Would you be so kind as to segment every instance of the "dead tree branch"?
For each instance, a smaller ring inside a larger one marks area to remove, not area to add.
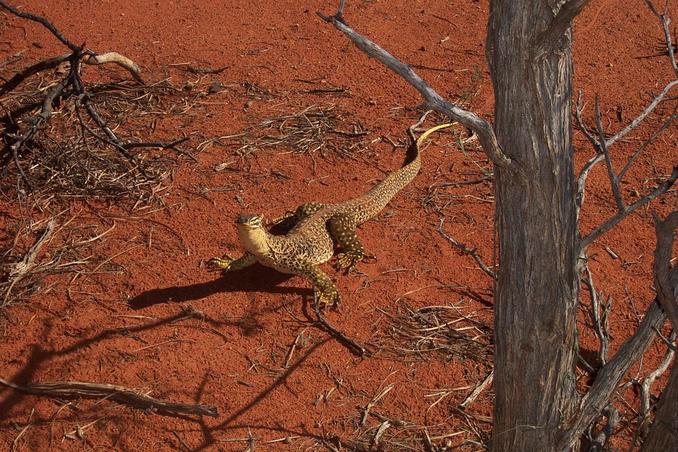
[[[122,404],[148,410],[171,414],[191,414],[218,417],[217,407],[197,404],[187,404],[171,402],[155,398],[121,386],[106,384],[100,384],[84,382],[65,382],[35,383],[24,386],[13,383],[0,378],[0,384],[20,392],[39,396],[62,397],[108,398]]]
[[[456,247],[463,253],[471,256],[477,263],[482,271],[492,278],[496,280],[496,274],[482,259],[478,254],[476,248],[470,248],[466,245],[456,240],[450,236],[444,231],[443,227],[445,219],[441,217],[438,229],[439,234],[448,241]]]
[[[581,239],[579,246],[581,250],[585,249],[588,245],[612,228],[640,207],[645,205],[660,195],[667,192],[673,185],[678,177],[678,165],[673,168],[671,176],[651,192],[632,204],[619,211],[613,216]]]
[[[620,187],[620,182],[614,171],[610,157],[607,144],[605,138],[605,132],[602,125],[599,101],[598,97],[596,95],[595,104],[595,119],[596,127],[599,137],[600,149],[604,157],[606,164],[608,176],[609,180],[610,180],[612,192],[619,211],[623,211],[625,207],[621,194]]]
[[[655,286],[657,293],[657,297],[663,308],[671,321],[674,331],[678,331],[678,305],[675,303],[678,296],[678,285],[672,280],[671,259],[674,236],[674,232],[678,227],[678,210],[673,212],[664,220],[654,215],[657,244],[654,263]]]
[[[678,310],[675,300],[678,295],[678,267],[671,269],[670,260],[673,242],[673,232],[678,226],[678,211],[674,211],[666,220],[656,219],[657,247],[656,245],[654,268],[657,297],[647,310],[644,317],[633,336],[626,340],[614,356],[599,372],[591,387],[581,401],[580,409],[573,419],[569,427],[563,434],[561,440],[555,450],[565,450],[570,448],[587,428],[600,414],[607,405],[613,392],[632,364],[639,359],[655,337],[668,316],[673,320]]]
[[[650,423],[650,414],[652,407],[650,400],[651,394],[651,387],[655,380],[661,376],[669,367],[673,360],[675,353],[674,349],[668,344],[666,353],[658,367],[644,378],[640,384],[639,392],[640,404],[640,414],[641,418],[640,423],[640,429],[643,436],[648,434]],[[676,333],[674,330],[668,339],[675,346]]]
[[[653,14],[660,20],[665,39],[667,50],[667,55],[668,55],[673,69],[677,79],[678,79],[678,64],[675,57],[675,53],[669,28],[670,23],[670,19],[668,15],[668,0],[666,3],[664,9],[660,14],[654,5],[650,0],[644,0],[646,4]]]
[[[562,438],[554,450],[568,450],[580,437],[587,428],[600,414],[609,402],[610,398],[617,386],[632,364],[638,360],[656,336],[656,329],[660,328],[667,318],[656,300],[649,307],[635,334],[625,342],[614,356],[599,372],[593,384],[581,402],[580,409],[571,422],[569,428],[562,434]]]
[[[447,115],[454,120],[475,132],[488,158],[496,165],[501,168],[507,169],[525,178],[524,172],[518,163],[504,154],[500,147],[492,125],[485,119],[446,100],[428,85],[419,75],[415,73],[409,65],[403,63],[377,44],[353,30],[345,21],[343,15],[344,2],[340,1],[339,7],[334,16],[327,16],[317,11],[318,16],[335,27],[344,34],[361,50],[369,56],[374,58],[399,75],[419,92],[426,102],[427,107]]]
[[[583,9],[591,0],[566,0],[555,14],[555,16],[546,30],[537,36],[535,44],[536,51],[535,55],[538,56],[555,48],[560,40],[564,37],[565,33],[570,27],[575,17],[580,14]]]
[[[0,0],[0,7],[19,17],[39,23],[46,28],[58,39],[74,53],[78,53],[81,51],[81,47],[76,45],[65,37],[53,24],[43,17],[41,16],[26,12],[21,11],[9,5],[4,1]]]

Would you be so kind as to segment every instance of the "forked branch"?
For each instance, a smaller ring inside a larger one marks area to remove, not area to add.
[[[555,14],[555,16],[545,31],[538,36],[535,43],[537,49],[536,56],[542,54],[554,49],[570,27],[574,19],[584,8],[591,0],[565,0]]]
[[[517,162],[505,155],[500,147],[492,125],[486,120],[473,113],[446,100],[434,90],[417,74],[413,71],[411,67],[396,58],[377,44],[353,30],[346,22],[343,16],[344,1],[340,1],[339,7],[334,16],[326,16],[319,12],[317,14],[325,21],[332,24],[336,28],[347,36],[355,45],[369,56],[374,58],[399,75],[419,92],[426,102],[427,107],[447,115],[454,120],[475,132],[485,152],[491,161],[500,168],[507,169],[525,178],[524,172]]]
[[[585,430],[600,414],[609,402],[610,398],[617,386],[632,364],[638,360],[655,337],[667,318],[667,314],[672,315],[666,307],[666,300],[671,301],[672,309],[677,310],[675,301],[678,291],[678,267],[670,269],[670,260],[673,242],[673,232],[678,226],[678,210],[668,216],[666,220],[656,219],[657,243],[655,253],[654,271],[657,288],[657,297],[649,306],[642,321],[633,336],[624,342],[618,351],[608,363],[602,367],[591,387],[582,400],[579,411],[562,437],[555,450],[567,450],[578,439]]]

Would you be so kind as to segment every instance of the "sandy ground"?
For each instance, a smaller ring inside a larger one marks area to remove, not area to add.
[[[131,212],[128,207],[74,203],[59,218],[99,234],[117,225],[90,249],[111,271],[50,276],[43,284],[43,290],[6,308],[0,318],[0,377],[21,383],[72,380],[119,384],[165,399],[216,406],[218,418],[159,415],[105,401],[46,399],[0,390],[0,447],[4,450],[171,450],[323,450],[322,444],[369,447],[376,439],[383,450],[421,450],[427,434],[435,445],[481,450],[491,427],[492,393],[490,386],[462,411],[460,405],[491,371],[492,281],[438,232],[442,218],[446,234],[475,248],[488,263],[493,257],[493,193],[488,160],[471,140],[461,153],[453,137],[437,137],[424,153],[422,172],[376,219],[360,227],[359,235],[376,260],[361,264],[356,274],[330,272],[344,298],[340,311],[327,313],[328,320],[349,336],[376,349],[375,356],[359,358],[315,323],[311,290],[302,278],[285,276],[259,266],[223,277],[206,271],[203,264],[209,257],[240,252],[233,220],[241,212],[263,213],[270,220],[307,201],[337,202],[360,194],[402,163],[406,128],[418,120],[420,98],[406,83],[364,55],[314,13],[319,10],[332,14],[333,2],[178,1],[25,1],[21,8],[46,16],[70,38],[99,52],[117,50],[140,64],[149,83],[165,79],[201,96],[182,113],[154,115],[154,135],[164,140],[190,135],[189,148],[198,160],[182,159],[168,180],[161,207]],[[489,2],[467,0],[416,2],[395,0],[387,2],[348,2],[346,17],[350,24],[414,67],[440,93],[491,119],[493,102],[491,84],[484,57],[484,34]],[[616,131],[636,115],[671,76],[667,59],[655,56],[661,43],[661,30],[641,1],[597,0],[577,20],[575,34],[576,84],[588,105],[584,117],[592,125],[593,98],[599,94],[607,130]],[[633,328],[653,295],[651,269],[654,241],[651,210],[665,213],[676,206],[675,190],[600,239],[591,249],[590,266],[600,291],[615,302],[609,319],[614,351]],[[237,134],[265,119],[305,112],[333,118],[327,133],[335,145],[300,150],[286,145],[244,152],[239,139],[212,139]],[[624,181],[623,192],[630,202],[654,187],[678,159],[675,126],[643,153]],[[3,59],[24,50],[24,65],[65,51],[42,27],[4,15],[0,24],[0,51]],[[591,174],[581,225],[585,233],[615,212],[603,164]],[[6,197],[2,204],[4,246],[10,247],[18,228],[45,217],[39,210],[21,211]],[[622,162],[676,104],[665,106],[613,153],[616,166]],[[628,378],[646,376],[665,349],[656,343]],[[597,346],[586,315],[581,316],[582,350],[590,354]],[[575,134],[578,167],[593,154],[580,132]],[[110,77],[106,69],[85,68],[84,79],[93,83]],[[461,318],[462,332],[418,321],[449,321]],[[217,74],[187,73],[187,67],[224,69]],[[636,394],[620,392],[629,406],[638,406]],[[628,439],[635,427],[629,424],[619,435]],[[126,78],[125,72],[115,69],[114,78]]]

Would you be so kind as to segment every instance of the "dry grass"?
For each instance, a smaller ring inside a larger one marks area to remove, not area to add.
[[[342,155],[349,156],[364,149],[363,139],[368,133],[359,123],[353,124],[351,131],[341,128],[345,121],[345,115],[333,104],[307,106],[300,110],[267,118],[239,133],[217,138],[218,142],[223,145],[236,146],[235,151],[240,157],[245,157],[257,151],[265,149],[280,149],[298,153],[318,153],[324,156],[328,153],[337,153]]]
[[[396,307],[394,312],[381,311],[388,319],[387,327],[379,335],[376,340],[379,355],[393,358],[419,361],[435,357],[447,360],[455,358],[471,359],[478,362],[489,363],[491,354],[491,329],[475,319],[475,313],[464,314],[459,305],[431,306],[415,308],[401,301]]]

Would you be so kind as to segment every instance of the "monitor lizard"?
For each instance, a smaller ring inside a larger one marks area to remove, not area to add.
[[[336,269],[349,271],[366,256],[356,232],[356,227],[377,215],[390,201],[394,196],[414,179],[421,167],[420,148],[423,141],[434,132],[454,125],[450,123],[438,125],[427,130],[416,140],[412,139],[411,148],[413,154],[411,161],[392,173],[364,194],[351,200],[335,204],[309,203],[299,206],[295,212],[280,220],[292,228],[286,235],[275,235],[265,230],[262,215],[241,214],[236,221],[239,240],[246,251],[241,257],[234,259],[229,256],[211,258],[208,262],[208,269],[231,272],[248,267],[256,262],[284,273],[301,275],[309,280],[318,291],[319,308],[336,307],[341,299],[336,287],[328,275],[318,267],[334,256],[335,244],[340,250],[336,257]]]

